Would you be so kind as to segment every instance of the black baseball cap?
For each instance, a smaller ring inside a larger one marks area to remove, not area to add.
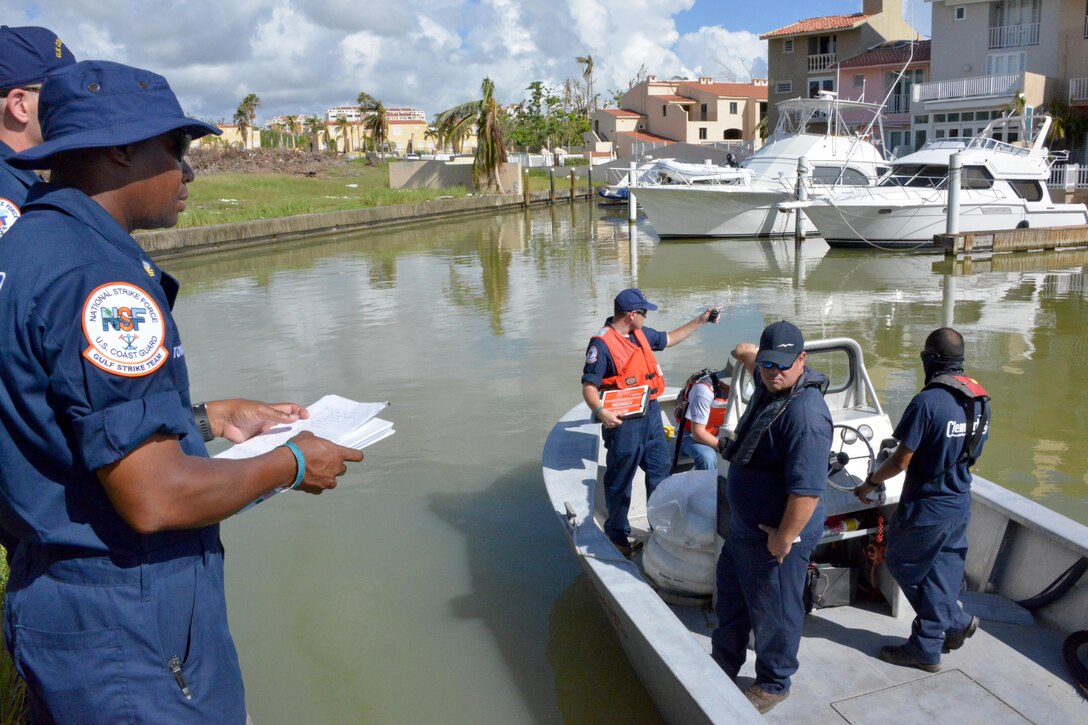
[[[756,357],[756,363],[768,361],[780,366],[787,367],[792,366],[799,355],[804,349],[804,340],[803,335],[797,327],[786,321],[778,321],[766,327],[761,335],[759,347]]]

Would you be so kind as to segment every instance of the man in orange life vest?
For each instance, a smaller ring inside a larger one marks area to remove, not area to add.
[[[645,472],[647,496],[651,494],[659,482],[669,475],[671,464],[657,399],[665,389],[665,379],[653,353],[682,342],[711,318],[714,308],[708,308],[687,323],[666,333],[644,325],[648,312],[657,309],[638,288],[628,288],[619,293],[614,300],[614,314],[591,340],[587,350],[582,378],[583,398],[603,427],[602,436],[607,452],[604,485],[606,506],[608,513],[604,529],[611,541],[625,554],[630,553],[628,510],[630,505],[631,487],[637,466]],[[601,391],[649,385],[649,402],[644,416],[622,418],[602,406]]]

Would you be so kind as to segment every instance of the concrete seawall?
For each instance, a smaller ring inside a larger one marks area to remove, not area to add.
[[[477,214],[523,207],[524,200],[521,194],[504,194],[451,199],[331,212],[307,214],[226,224],[138,233],[135,238],[152,257],[161,258],[254,246],[284,241],[338,234],[347,232],[449,217]],[[532,205],[548,204],[549,192],[531,192],[530,201]],[[567,202],[570,198],[569,188],[556,193],[556,202]],[[587,188],[576,189],[576,199],[587,199]]]

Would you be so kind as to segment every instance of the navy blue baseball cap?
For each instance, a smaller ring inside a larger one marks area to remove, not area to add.
[[[54,156],[59,153],[80,149],[122,146],[152,138],[178,129],[185,130],[193,139],[211,134],[220,135],[222,130],[208,124],[185,116],[176,97],[164,77],[149,71],[107,61],[82,61],[57,71],[44,82],[39,98],[38,112],[44,143],[9,157],[6,162],[15,167],[25,169],[49,169]]]
[[[804,349],[804,339],[800,330],[792,324],[786,321],[778,321],[766,327],[761,335],[759,347],[756,357],[756,363],[768,361],[777,365],[787,367],[792,366],[799,355]]]
[[[54,33],[46,28],[34,26],[12,27],[0,25],[0,90],[8,90],[43,81],[56,70],[74,64],[76,60],[72,53]]]
[[[614,299],[614,310],[620,312],[625,312],[643,309],[650,310],[656,310],[657,306],[649,302],[640,289],[634,288],[629,288],[620,292]]]

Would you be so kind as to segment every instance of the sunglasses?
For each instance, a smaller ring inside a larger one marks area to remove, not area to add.
[[[773,369],[777,369],[780,371],[786,371],[793,367],[793,363],[786,365],[780,365],[770,361],[759,361],[758,364],[761,367],[768,370]]]
[[[7,98],[11,92],[17,90],[39,93],[42,87],[41,83],[32,85],[19,86],[0,90],[0,98]]]
[[[180,131],[172,135],[172,142],[176,159],[181,163],[191,147],[192,137],[188,132]]]
[[[644,317],[646,317],[648,313],[648,309],[640,309],[632,311]]]

